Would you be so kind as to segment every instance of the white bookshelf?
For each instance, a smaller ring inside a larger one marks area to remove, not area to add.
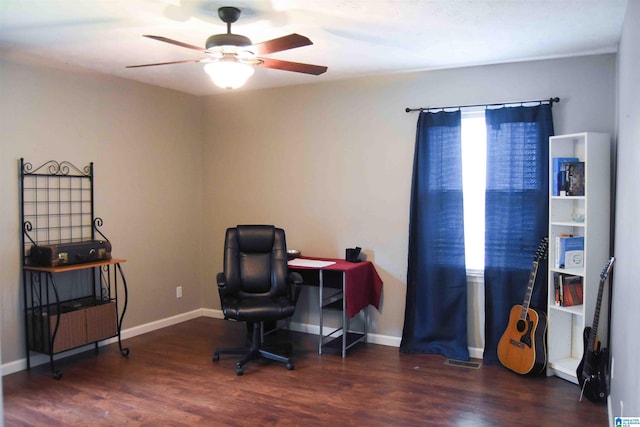
[[[611,144],[609,134],[586,132],[551,137],[549,141],[549,246],[548,293],[548,321],[547,344],[548,354],[547,375],[554,375],[577,384],[576,370],[583,353],[583,331],[586,326],[592,326],[601,272],[609,258],[610,202],[610,150]],[[554,196],[552,187],[553,177],[553,159],[559,157],[576,157],[585,164],[585,196]],[[563,269],[555,267],[555,238],[563,234],[584,237],[584,264],[582,268]],[[569,307],[557,306],[555,300],[554,273],[560,273],[583,276],[583,304]],[[607,304],[603,302],[601,309],[598,336],[600,341],[606,342],[607,324]],[[584,222],[574,220],[575,214],[583,216]]]

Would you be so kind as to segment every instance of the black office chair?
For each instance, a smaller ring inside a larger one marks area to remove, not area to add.
[[[261,357],[284,363],[288,370],[294,370],[294,365],[290,357],[277,354],[262,346],[262,323],[272,322],[292,316],[302,280],[300,274],[288,271],[285,231],[270,225],[239,225],[226,230],[224,260],[224,272],[218,273],[217,282],[222,309],[226,319],[245,321],[252,327],[251,347],[224,349],[216,349],[213,355],[213,362],[219,361],[220,354],[245,354],[236,364],[236,375],[243,375],[245,363]]]

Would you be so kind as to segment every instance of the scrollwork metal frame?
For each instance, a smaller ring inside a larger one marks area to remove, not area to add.
[[[95,239],[96,233],[106,240],[106,236],[99,230],[103,223],[102,219],[95,216],[94,207],[94,174],[92,162],[81,168],[68,161],[49,160],[37,167],[21,158],[19,167],[20,173],[20,192],[21,202],[20,206],[23,231],[22,254],[24,266],[29,263],[30,245],[60,243]]]

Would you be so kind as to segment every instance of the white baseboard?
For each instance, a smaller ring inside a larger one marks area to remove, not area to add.
[[[483,360],[483,355],[484,349],[482,348],[478,348],[468,347],[470,358]]]
[[[205,312],[209,313],[209,311],[215,312],[216,310],[200,309],[189,312],[180,314],[156,321],[130,328],[121,331],[121,340],[130,338],[189,320],[207,315]],[[8,363],[2,364],[1,370],[2,376],[8,375],[20,371],[25,370],[27,366],[26,358],[22,358]],[[89,344],[54,356],[54,360],[66,357],[93,349],[94,344]],[[38,353],[33,355],[30,359],[31,366],[33,367],[48,363],[50,359],[48,355]],[[117,338],[115,337],[99,342],[99,346],[103,346],[109,344],[117,342]],[[208,317],[219,317],[214,313]],[[223,318],[221,311],[217,310],[222,318]]]
[[[389,346],[395,347],[399,347],[401,338],[392,336],[368,333],[366,341],[370,343]],[[306,324],[294,322],[289,323],[289,329],[299,332],[317,335],[319,334],[319,325]],[[336,328],[330,328],[324,327],[324,335],[328,334]]]
[[[368,332],[366,342],[379,345],[390,346],[400,348],[401,337],[369,333]],[[294,331],[318,335],[319,331],[319,325],[313,325],[294,322],[290,322],[289,328]],[[483,359],[483,348],[475,348],[469,347],[468,349],[471,358],[478,359]],[[333,328],[326,328],[325,326],[324,331],[325,334],[332,332]]]
[[[221,310],[215,309],[201,308],[185,313],[173,316],[130,328],[121,331],[121,339],[123,340],[150,332],[202,316],[223,319],[224,316]],[[367,333],[367,343],[396,347],[400,347],[401,337],[369,333]],[[1,366],[1,372],[2,376],[8,375],[20,371],[25,370],[27,366],[26,357],[18,360],[6,363]],[[289,322],[289,328],[294,331],[318,335],[319,329],[319,325],[306,324],[295,322]],[[66,352],[54,356],[54,360],[93,349],[93,344],[85,346]],[[32,356],[30,361],[32,367],[38,366],[49,362],[49,356],[42,354],[37,354]],[[470,356],[474,358],[482,359],[482,354],[483,350],[478,348],[469,348]],[[109,344],[117,342],[117,337],[99,342],[99,346],[103,346]],[[325,334],[331,333],[332,328],[325,328]]]
[[[121,333],[121,338],[126,339],[150,332],[189,320],[204,316],[203,311],[206,309],[197,309],[195,310],[166,318],[124,330]],[[117,342],[116,338],[111,339],[104,343]]]

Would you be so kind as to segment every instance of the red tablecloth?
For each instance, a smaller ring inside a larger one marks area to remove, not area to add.
[[[383,283],[374,266],[370,261],[365,261],[354,263],[340,259],[307,257],[303,257],[306,259],[312,259],[326,261],[332,261],[336,263],[322,268],[313,267],[289,266],[292,270],[300,269],[341,271],[345,273],[345,292],[347,312],[349,317],[353,317],[368,305],[372,305],[379,310],[380,299]]]

